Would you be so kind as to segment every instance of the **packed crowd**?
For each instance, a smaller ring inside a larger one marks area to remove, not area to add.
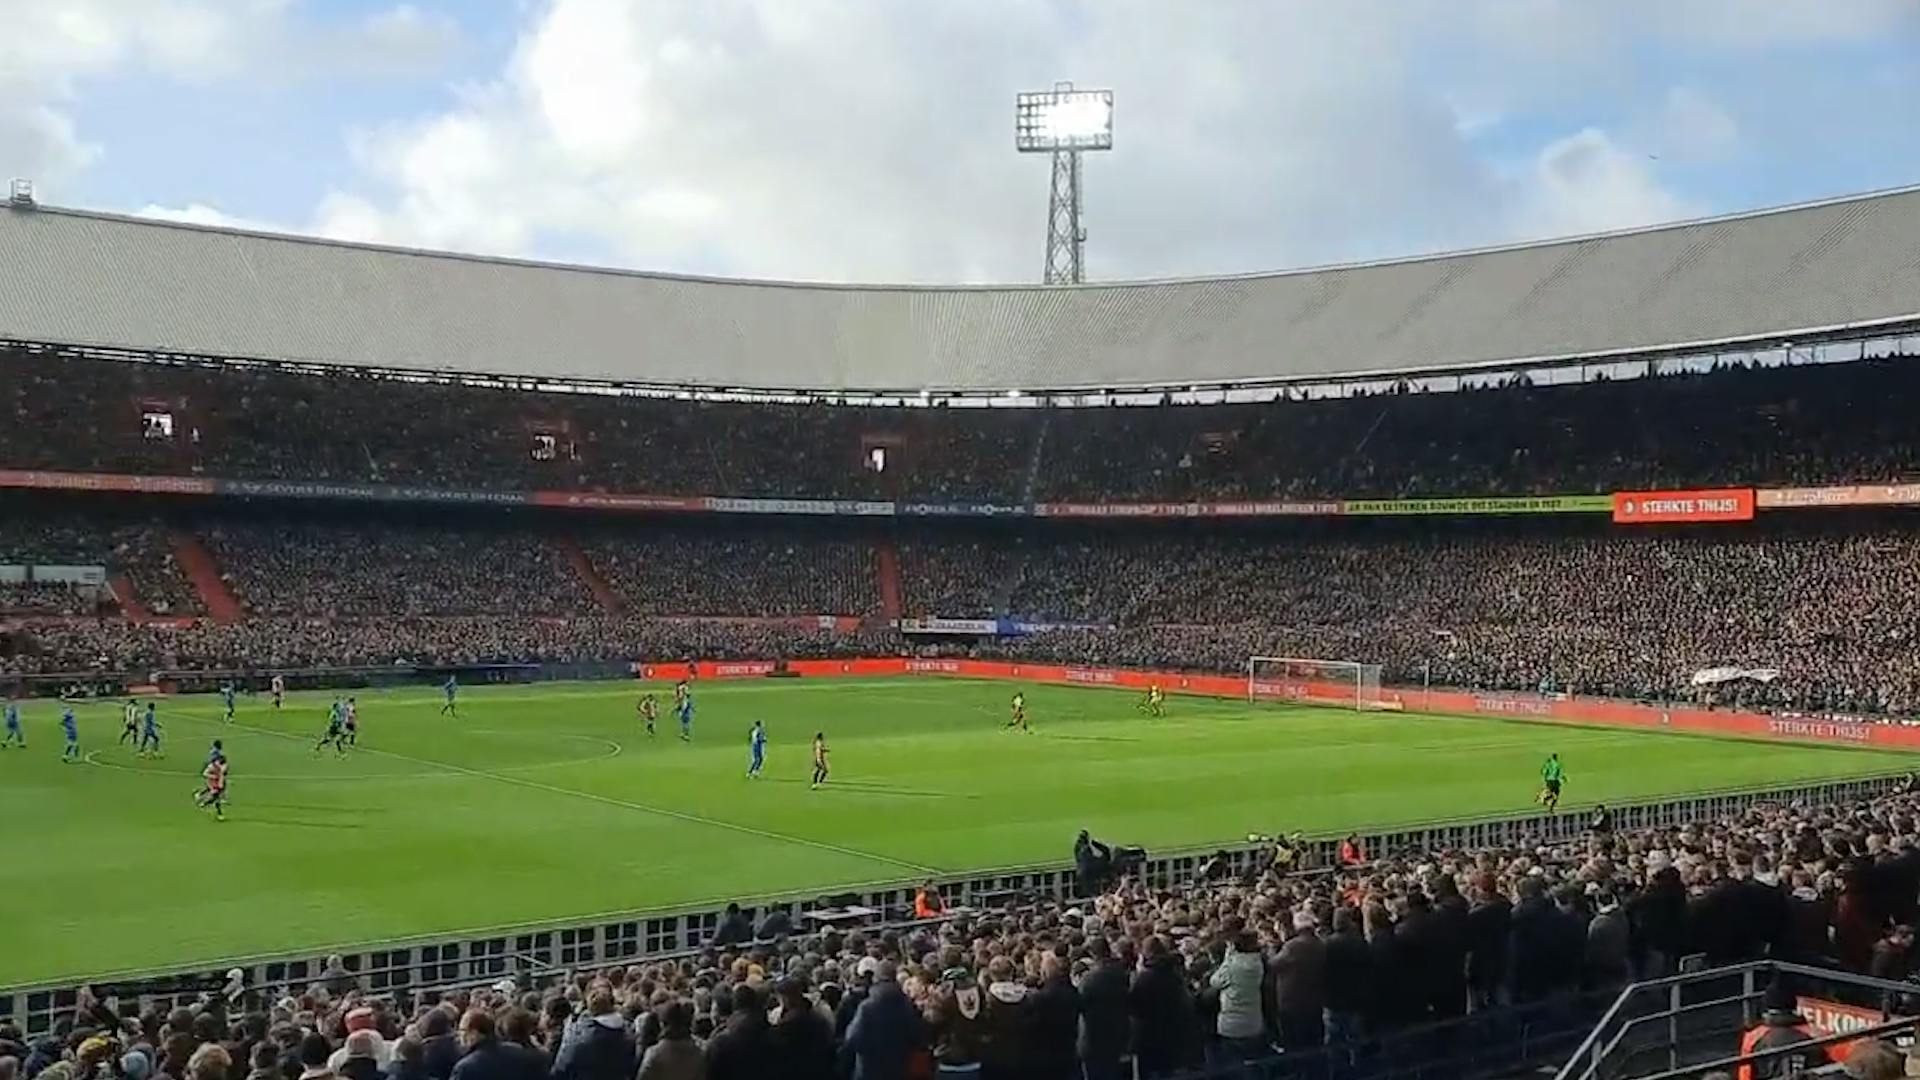
[[[151,519],[78,512],[72,509],[49,510],[37,504],[28,504],[0,518],[0,565],[21,567],[44,566],[76,568],[101,567],[110,574],[124,574],[149,609],[160,615],[193,615],[201,611],[197,596],[175,565],[172,546],[164,528]],[[98,612],[102,598],[97,590],[87,589],[16,586],[0,590],[0,602],[9,613],[86,615]]]
[[[873,542],[842,537],[818,537],[802,530],[785,533],[652,529],[609,529],[587,534],[581,545],[596,571],[613,587],[627,613],[662,616],[787,617],[821,615],[869,615],[881,609]]]
[[[996,617],[1078,626],[1014,639],[913,641],[921,649],[1082,664],[1238,672],[1249,655],[1291,655],[1381,664],[1387,682],[1735,704],[1853,714],[1919,713],[1920,535],[1905,523],[1802,515],[1731,530],[1636,532],[1557,522],[1430,521],[1328,530],[1051,529],[907,532],[897,544],[903,616]],[[644,658],[847,655],[863,648],[893,654],[909,645],[881,628],[883,534],[827,527],[584,525],[575,528],[489,520],[461,525],[223,516],[194,523],[250,617],[239,625],[133,626],[117,621],[27,620],[0,663],[10,673],[160,667],[630,660]],[[108,564],[132,572],[149,607],[191,611],[189,586],[169,563],[150,563],[161,526],[115,526]],[[1693,688],[1692,673],[1721,666],[1780,671],[1777,680]],[[20,591],[18,614],[81,614],[70,593]],[[856,638],[817,627],[815,615],[865,616],[868,630]],[[619,615],[596,603],[584,572],[606,581]],[[12,547],[25,555],[78,557],[58,546]],[[177,583],[157,604],[148,588],[161,579]],[[575,541],[588,570],[569,563]]]
[[[1603,809],[1582,841],[1462,850],[1371,853],[1343,846],[1338,866],[1313,868],[1279,840],[1244,874],[1210,860],[1191,883],[1154,889],[1124,875],[1080,904],[1040,903],[949,919],[926,891],[908,928],[803,933],[776,910],[758,924],[735,907],[698,955],[567,975],[542,987],[509,978],[489,987],[398,1001],[366,994],[336,960],[308,986],[248,988],[236,980],[195,1009],[116,1015],[88,992],[54,1034],[28,1043],[0,1028],[0,1077],[34,1080],[776,1080],[892,1080],[935,1073],[1009,1080],[1173,1076],[1181,1071],[1386,1037],[1488,1010],[1606,996],[1634,978],[1673,973],[1682,958],[1700,954],[1712,966],[1766,956],[1904,981],[1916,970],[1912,925],[1920,910],[1920,799],[1908,792],[1848,806],[1774,805],[1676,828],[1615,831]]]
[[[587,588],[549,536],[531,528],[319,521],[246,521],[225,519],[198,530],[237,597],[254,613],[267,616],[390,617],[452,615],[565,615],[591,611],[593,602]]]
[[[11,651],[0,655],[0,676],[43,676],[112,672],[142,679],[155,672],[254,672],[280,668],[521,665],[536,664],[624,665],[640,659],[657,660],[859,656],[898,651],[899,640],[887,631],[846,633],[786,623],[751,620],[663,620],[606,615],[583,615],[566,618],[489,616],[334,619],[260,616],[236,623],[138,624],[119,619],[54,621],[18,628],[11,636]]]
[[[676,398],[549,393],[386,379],[371,376],[68,359],[16,350],[0,356],[0,404],[16,421],[0,432],[0,463],[12,467],[285,480],[382,483],[485,490],[610,490],[658,494],[991,502],[1568,493],[1713,484],[1883,481],[1920,474],[1920,450],[1901,405],[1920,392],[1920,372],[1903,359],[1748,370],[1734,367],[1633,380],[1533,387],[1522,383],[1455,393],[1400,392],[1249,404],[1064,409],[875,407],[699,401]],[[42,438],[47,431],[86,432],[86,438]],[[873,450],[885,450],[886,469],[874,469]]]

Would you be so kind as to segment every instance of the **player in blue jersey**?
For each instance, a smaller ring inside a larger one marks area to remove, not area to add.
[[[236,687],[229,681],[222,684],[220,691],[221,698],[224,710],[224,722],[231,724],[234,720],[235,711]]]
[[[149,700],[145,708],[138,746],[139,753],[143,756],[160,757],[164,756],[162,749],[161,726],[157,720],[157,714],[155,704]]]
[[[82,760],[76,717],[72,705],[68,704],[63,707],[61,722],[65,743],[62,756],[63,762],[69,763]]]
[[[759,778],[762,773],[767,736],[763,722],[756,720],[750,732],[750,764],[747,774],[747,778]]]
[[[16,746],[25,749],[24,736],[19,714],[18,703],[9,698],[4,708],[4,716],[5,736],[0,741],[0,749],[9,746]]]
[[[690,742],[694,708],[692,693],[689,683],[683,680],[675,686],[675,701],[676,711],[680,726],[680,739]]]
[[[456,677],[450,674],[443,684],[444,702],[439,714],[450,716],[457,719],[456,699],[458,687]]]

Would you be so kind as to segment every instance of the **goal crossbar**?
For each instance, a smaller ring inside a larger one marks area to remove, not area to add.
[[[1382,708],[1380,665],[1338,660],[1273,656],[1253,656],[1246,662],[1248,702],[1275,701],[1366,710]]]

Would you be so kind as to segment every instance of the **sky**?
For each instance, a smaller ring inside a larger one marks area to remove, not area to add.
[[[831,281],[1036,282],[1043,272],[1048,160],[1012,149],[1013,95],[1066,80],[1115,92],[1115,148],[1084,161],[1088,278],[1109,280],[1246,272],[1370,259],[1644,225],[1920,182],[1920,1],[1904,0],[416,0],[0,0],[0,175],[31,178],[43,203],[386,243],[700,274]]]

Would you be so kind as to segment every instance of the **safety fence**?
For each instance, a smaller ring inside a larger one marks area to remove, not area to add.
[[[0,1019],[10,1019],[31,1034],[49,1031],[60,1016],[71,1014],[83,985],[100,997],[165,1009],[220,991],[236,967],[248,987],[303,987],[322,978],[328,954],[339,954],[352,981],[370,992],[400,995],[484,984],[503,978],[666,958],[705,946],[719,929],[727,905],[716,903],[575,917],[550,923],[447,932],[372,945],[321,946],[277,955],[233,958],[167,970],[104,972],[0,989]],[[1783,804],[1844,805],[1889,793],[1908,783],[1905,773],[1819,783],[1706,793],[1612,807],[1612,825],[1619,830],[1669,826],[1742,814],[1758,806]],[[1557,843],[1579,838],[1588,831],[1587,815],[1571,810],[1360,829],[1353,832],[1363,852],[1373,855]],[[799,931],[822,926],[873,927],[906,920],[918,881],[891,881],[738,901],[756,925],[776,910],[786,913]],[[951,908],[994,909],[1041,901],[1070,901],[1082,896],[1071,864],[1058,864],[949,873],[933,880]],[[1232,874],[1251,872],[1269,849],[1263,844],[1242,842],[1219,849],[1195,849],[1149,856],[1138,874],[1154,887],[1173,887],[1198,880],[1206,863],[1222,854]],[[1300,841],[1300,868],[1334,867],[1342,836],[1318,836]]]

